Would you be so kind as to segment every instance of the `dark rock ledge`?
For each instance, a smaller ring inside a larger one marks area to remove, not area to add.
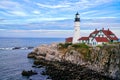
[[[104,45],[102,46],[90,47],[84,44],[67,44],[61,43],[63,44],[58,44],[42,45],[35,48],[32,52],[28,54],[28,58],[33,58],[35,59],[33,67],[40,68],[43,66],[46,67],[46,71],[41,74],[48,75],[49,75],[52,80],[114,80],[120,80],[120,43],[114,44]]]
[[[40,60],[36,60],[34,61],[34,65],[38,66],[39,65],[45,66],[46,67],[46,71],[41,74],[44,75],[48,75],[50,76],[49,79],[51,78],[53,80],[114,80],[114,79],[107,77],[109,76],[105,76],[101,73],[99,73],[95,71],[89,69],[83,66],[77,65],[69,62],[63,61],[65,62],[54,61],[50,61],[42,59]]]
[[[21,74],[24,76],[29,76],[27,77],[34,75],[38,74],[37,73],[36,71],[31,71],[33,70],[27,71],[23,70]]]

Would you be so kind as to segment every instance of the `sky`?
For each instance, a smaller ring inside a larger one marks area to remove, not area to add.
[[[87,36],[93,31],[97,28],[98,30],[104,28],[104,29],[108,29],[108,28],[113,32],[120,38],[120,0],[0,0],[0,37],[64,37],[62,38],[73,36],[74,22],[75,15],[78,11],[79,12],[81,21],[80,24],[80,36]]]

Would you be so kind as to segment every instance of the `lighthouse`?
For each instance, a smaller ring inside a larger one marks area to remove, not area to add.
[[[72,43],[74,44],[80,42],[78,40],[80,37],[80,17],[78,11],[75,15],[74,28],[74,33]]]

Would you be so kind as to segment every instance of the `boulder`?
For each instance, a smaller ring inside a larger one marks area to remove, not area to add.
[[[36,56],[36,52],[30,52],[27,57],[30,58],[35,58]]]
[[[103,73],[103,75],[107,75],[114,78],[114,79],[118,79],[118,80],[120,79],[119,74],[120,76],[120,44],[116,44],[106,45],[94,47],[75,47],[70,45],[67,47],[62,47],[61,49],[60,45],[54,43],[54,44],[47,45],[43,45],[39,46],[36,48],[35,48],[33,52],[29,53],[28,57],[31,58],[35,58],[39,60],[55,61],[67,61],[71,63],[73,63],[79,65],[84,65],[84,66],[101,73]],[[35,64],[39,65],[44,63],[41,61],[42,62],[37,62],[37,61],[36,60]]]
[[[38,74],[36,73],[38,72],[32,71],[33,70],[27,71],[23,70],[21,74],[24,76],[30,76]]]

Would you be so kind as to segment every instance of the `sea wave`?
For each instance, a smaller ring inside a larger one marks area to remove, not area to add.
[[[0,48],[0,50],[21,50],[19,49],[24,50],[33,49],[35,47],[9,47],[5,48]]]

